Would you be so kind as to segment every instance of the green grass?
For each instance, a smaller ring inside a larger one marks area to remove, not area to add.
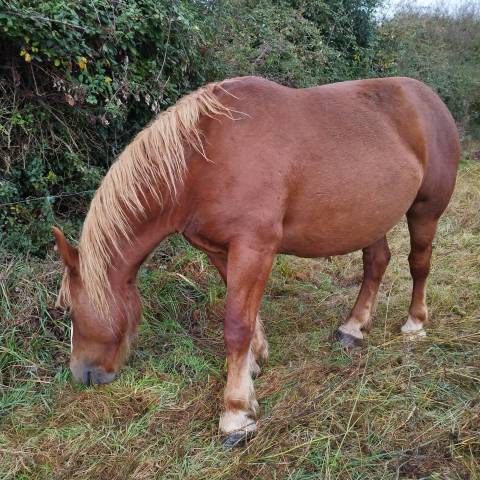
[[[480,218],[480,164],[466,161],[461,169],[454,199],[438,228],[428,294],[431,318],[427,338],[407,344],[398,333],[407,313],[411,284],[407,266],[408,238],[405,223],[398,226],[388,235],[393,257],[381,289],[375,321],[364,350],[349,355],[331,343],[331,334],[352,306],[361,281],[361,257],[359,253],[327,260],[310,260],[279,256],[265,294],[262,311],[271,348],[270,360],[255,384],[261,410],[258,434],[243,451],[223,452],[217,428],[225,379],[222,328],[224,286],[204,256],[187,245],[181,238],[173,238],[157,251],[141,272],[140,281],[144,302],[144,317],[132,355],[117,381],[108,386],[91,388],[74,385],[68,372],[69,340],[69,318],[53,306],[62,268],[58,261],[2,257],[0,278],[0,479],[6,479],[250,479],[394,479],[399,478],[480,479]]]

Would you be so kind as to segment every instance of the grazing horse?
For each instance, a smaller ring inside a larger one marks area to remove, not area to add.
[[[224,329],[228,374],[220,425],[228,446],[255,433],[257,404],[251,376],[267,358],[268,348],[258,311],[264,289],[277,252],[311,258],[339,255],[363,249],[364,278],[357,300],[347,320],[338,328],[338,339],[348,348],[360,341],[369,324],[380,282],[391,256],[385,235],[406,214],[411,239],[410,268],[414,289],[403,333],[422,335],[427,318],[425,290],[437,221],[446,207],[453,192],[460,153],[458,134],[452,116],[437,95],[425,85],[410,78],[391,78],[344,82],[307,89],[291,89],[258,77],[245,77],[209,84],[186,96],[164,112],[135,137],[111,167],[93,199],[84,224],[78,248],[69,245],[61,231],[53,227],[57,247],[66,267],[58,300],[71,308],[73,321],[70,368],[76,380],[89,384],[111,383],[124,360],[142,314],[136,282],[137,271],[149,254],[166,236],[178,232],[207,255],[220,274],[227,287]]]

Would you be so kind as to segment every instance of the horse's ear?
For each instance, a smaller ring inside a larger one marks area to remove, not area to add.
[[[60,255],[66,267],[68,267],[72,273],[76,273],[78,270],[78,252],[77,248],[71,245],[66,239],[62,231],[56,227],[52,225],[52,231],[55,237],[56,249]]]

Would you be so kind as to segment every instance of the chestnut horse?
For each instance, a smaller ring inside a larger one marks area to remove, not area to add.
[[[447,108],[431,89],[414,79],[390,78],[346,82],[305,89],[291,89],[261,78],[243,77],[210,84],[181,99],[140,132],[109,170],[94,198],[84,224],[78,248],[71,246],[60,231],[54,227],[57,247],[66,267],[59,299],[72,310],[72,350],[70,368],[76,380],[90,385],[112,382],[126,356],[142,312],[135,279],[142,262],[166,236],[180,231],[191,244],[206,253],[227,286],[224,332],[228,371],[220,429],[227,437],[226,445],[234,444],[255,432],[257,407],[251,375],[259,372],[258,364],[267,360],[268,348],[258,313],[263,292],[277,252],[307,257],[341,255],[363,248],[364,277],[358,298],[347,320],[338,328],[338,339],[347,347],[355,345],[368,327],[379,286],[390,257],[386,234],[406,214],[411,240],[409,263],[414,286],[407,320],[401,331],[422,336],[427,318],[425,290],[437,221],[449,202],[454,186],[460,150],[456,126]]]

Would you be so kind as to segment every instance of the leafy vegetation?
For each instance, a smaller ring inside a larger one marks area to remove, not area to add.
[[[375,12],[382,0],[209,0],[120,0],[82,0],[75,2],[63,0],[0,0],[0,188],[0,242],[6,250],[44,256],[51,244],[50,225],[58,222],[74,237],[92,194],[106,170],[124,146],[156,113],[172,104],[182,95],[209,81],[240,75],[261,75],[293,87],[305,87],[350,79],[399,74],[419,78],[438,90],[458,120],[466,137],[478,137],[479,133],[480,13],[472,5],[453,16],[437,11],[423,13],[413,9],[403,9],[390,19],[380,22]]]
[[[5,66],[0,77],[0,104],[2,160],[2,174],[0,186],[0,204],[7,204],[0,211],[0,226],[7,249],[43,254],[50,241],[49,225],[53,220],[53,211],[61,219],[77,219],[107,168],[123,146],[153,115],[172,103],[182,94],[204,83],[206,79],[202,51],[208,29],[199,27],[201,19],[198,5],[194,2],[179,2],[143,0],[113,2],[109,0],[79,1],[51,0],[47,1],[1,0],[0,19],[1,64]],[[86,192],[78,196],[63,195],[76,192]]]
[[[221,73],[221,78],[242,75],[260,75],[289,86],[306,87],[342,80],[380,75],[390,70],[389,66],[376,63],[379,47],[376,41],[377,29],[373,14],[379,0],[364,0],[349,2],[341,0],[285,1],[281,2],[232,0],[219,9],[214,23],[218,29],[215,39],[215,69]]]
[[[396,69],[399,74],[420,79],[436,90],[444,100],[459,124],[462,132],[467,139],[480,138],[480,8],[478,3],[465,3],[452,12],[440,9],[428,10],[420,10],[407,5],[397,12],[396,16],[382,24],[381,33],[384,38],[394,39],[390,49],[395,56]]]

